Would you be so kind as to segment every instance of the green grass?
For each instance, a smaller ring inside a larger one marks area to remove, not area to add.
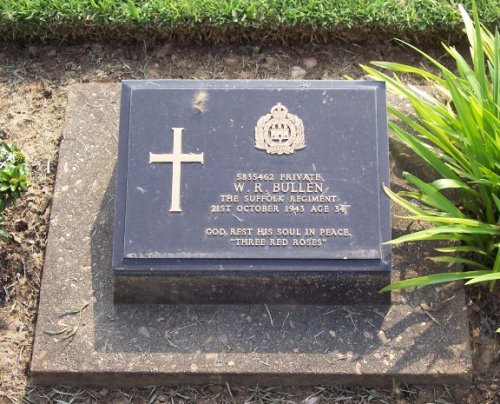
[[[459,0],[136,0],[0,0],[0,40],[95,38],[93,39],[137,39],[174,36],[179,39],[204,40],[223,42],[233,42],[248,39],[328,39],[340,37],[346,39],[367,39],[376,34],[382,38],[395,36],[405,39],[420,40],[461,34],[461,21],[457,6]],[[497,25],[500,20],[500,0],[480,0],[480,18],[486,25]],[[470,6],[471,0],[465,0],[466,5]]]

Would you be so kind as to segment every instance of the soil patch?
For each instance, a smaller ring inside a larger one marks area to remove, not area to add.
[[[353,46],[314,46],[294,48],[247,46],[221,47],[179,47],[169,43],[159,43],[152,46],[141,45],[121,46],[112,44],[90,43],[68,46],[5,46],[0,49],[0,138],[19,144],[33,170],[30,190],[6,214],[6,222],[12,238],[0,241],[0,375],[0,402],[94,401],[111,402],[295,402],[315,403],[341,400],[353,402],[383,401],[420,402],[494,402],[500,400],[498,383],[499,345],[494,330],[500,324],[499,293],[490,294],[481,288],[468,288],[468,304],[475,361],[475,379],[472,388],[404,386],[392,389],[350,388],[316,386],[309,389],[277,388],[234,388],[230,386],[187,386],[175,388],[128,389],[112,390],[73,389],[60,386],[51,388],[30,388],[27,371],[30,358],[40,279],[48,228],[61,128],[63,122],[68,85],[79,82],[117,82],[123,79],[158,79],[162,78],[195,79],[341,79],[347,75],[357,79],[364,76],[358,64],[376,60],[388,60],[419,65],[424,63],[421,57],[390,42],[367,48]]]

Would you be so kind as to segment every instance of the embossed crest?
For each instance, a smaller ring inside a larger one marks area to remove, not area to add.
[[[299,150],[305,148],[305,138],[303,122],[299,117],[288,112],[288,109],[280,103],[271,108],[270,114],[267,114],[259,119],[255,128],[255,148],[264,150],[269,154],[276,154],[280,155],[287,154],[292,154],[295,150]]]

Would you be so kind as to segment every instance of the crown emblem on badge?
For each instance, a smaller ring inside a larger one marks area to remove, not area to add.
[[[255,128],[255,148],[264,150],[269,154],[276,154],[280,155],[287,154],[292,154],[295,150],[299,150],[305,148],[305,139],[303,121],[297,116],[289,113],[287,108],[280,103],[271,108],[270,114],[267,114],[259,119]]]

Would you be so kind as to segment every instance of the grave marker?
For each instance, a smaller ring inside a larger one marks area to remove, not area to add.
[[[335,383],[364,385],[431,384],[465,385],[471,382],[471,357],[467,313],[463,288],[435,286],[408,289],[394,295],[391,308],[372,305],[368,307],[321,305],[263,305],[266,290],[271,292],[267,298],[279,301],[277,292],[290,299],[303,289],[302,299],[309,303],[335,296],[343,303],[357,293],[357,302],[373,303],[370,294],[374,288],[365,286],[366,276],[359,271],[352,275],[353,282],[342,291],[338,286],[339,277],[332,277],[331,289],[321,289],[318,274],[295,275],[282,270],[275,277],[236,272],[233,283],[228,274],[222,279],[207,275],[204,292],[199,274],[146,277],[140,270],[133,281],[138,297],[169,290],[172,298],[234,297],[235,301],[254,296],[258,304],[216,305],[113,305],[111,261],[116,172],[124,168],[119,164],[116,169],[116,133],[120,87],[115,84],[89,83],[72,86],[69,93],[48,236],[30,374],[32,384],[59,384],[109,387],[198,384],[263,385],[311,385]],[[404,245],[394,251],[393,279],[404,279],[407,274],[442,271],[439,265],[429,262],[424,269],[420,264],[435,246],[424,243],[419,249]],[[204,163],[182,163],[181,193],[182,212],[171,213],[175,216],[185,216],[191,201],[184,189],[192,181],[185,172],[204,169],[209,161],[206,150],[191,142],[192,130],[185,128],[182,149],[184,153],[204,153]],[[156,145],[148,145],[142,157],[151,170],[158,170],[165,179],[171,181],[172,164],[149,164],[149,152],[168,153],[172,152],[172,130],[163,128]],[[289,111],[304,120],[306,148],[285,158],[299,155],[312,147],[309,121],[286,100]],[[65,328],[78,331],[69,339],[57,332],[62,313],[77,313],[64,318]],[[439,306],[445,300],[445,305],[430,318],[427,312],[419,309],[421,301]],[[170,187],[159,196],[166,215],[170,206]],[[395,219],[393,228],[399,232],[407,231],[407,221]],[[401,167],[395,159],[394,176],[400,181]],[[358,285],[363,284],[367,296],[359,295]],[[143,279],[157,280],[162,289],[158,288]],[[255,283],[265,285],[260,292]]]
[[[390,248],[382,243],[390,239],[390,219],[389,202],[382,189],[382,183],[389,183],[388,148],[384,83],[377,82],[319,81],[165,81],[127,81],[123,82],[117,179],[113,271],[116,302],[204,303],[283,302],[321,303],[387,302],[388,296],[377,294],[378,289],[390,281]]]

